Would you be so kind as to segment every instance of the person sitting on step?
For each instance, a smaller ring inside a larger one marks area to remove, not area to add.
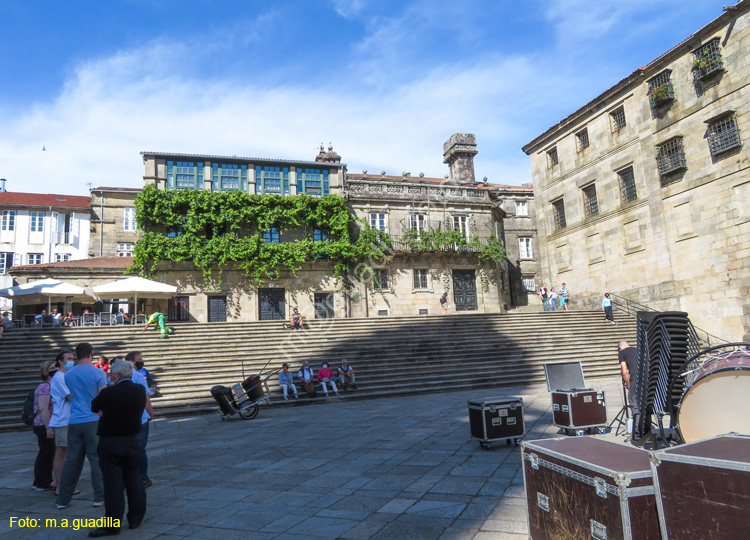
[[[323,362],[321,368],[318,372],[318,381],[322,386],[325,396],[328,397],[329,396],[327,387],[327,383],[331,385],[332,389],[337,396],[339,396],[336,384],[334,380],[333,371],[329,367],[328,362]]]
[[[295,399],[298,399],[298,395],[296,387],[293,382],[293,375],[288,370],[289,365],[285,362],[282,366],[282,370],[279,374],[279,384],[282,389],[283,395],[285,400],[288,400],[288,390],[291,389],[294,395]]]
[[[352,388],[357,389],[355,377],[354,368],[348,365],[348,359],[343,359],[341,364],[338,368],[339,381],[344,390],[348,389],[347,388],[348,384],[351,384]]]
[[[301,385],[309,397],[314,398],[316,397],[316,392],[314,388],[314,374],[313,370],[309,366],[309,362],[305,360],[302,367],[298,372],[298,376]]]
[[[302,328],[302,324],[304,321],[304,317],[299,313],[298,308],[294,308],[293,313],[290,317],[290,321],[293,329],[298,330]]]

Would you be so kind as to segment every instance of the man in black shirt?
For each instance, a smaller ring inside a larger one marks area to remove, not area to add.
[[[99,437],[98,453],[104,482],[105,516],[112,526],[100,527],[89,532],[89,537],[99,537],[119,534],[125,506],[123,490],[127,491],[128,505],[127,517],[130,529],[139,527],[146,511],[146,494],[140,471],[141,447],[137,436],[141,428],[141,419],[146,403],[146,395],[143,387],[131,381],[133,367],[130,362],[121,361],[113,364],[110,370],[113,386],[103,389],[91,403],[91,411],[100,414],[97,433]]]
[[[636,401],[634,397],[631,381],[631,377],[635,372],[637,361],[637,350],[629,345],[627,341],[620,341],[618,345],[619,352],[618,359],[621,367],[621,371],[623,382],[628,391],[628,401],[633,413],[633,422],[634,428],[633,439],[641,439],[638,427],[638,421],[637,416],[640,412]]]

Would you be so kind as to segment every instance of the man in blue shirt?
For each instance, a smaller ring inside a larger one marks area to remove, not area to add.
[[[139,362],[143,364],[141,352],[133,351],[126,355],[125,360],[130,362],[133,366],[132,381],[144,387],[146,395],[146,403],[141,420],[141,429],[138,435],[139,442],[141,446],[140,467],[143,483],[146,488],[150,487],[153,483],[148,474],[148,459],[146,451],[146,447],[148,442],[150,421],[153,416],[153,410],[150,398],[150,391],[148,383],[146,379],[135,367]]]
[[[289,365],[285,362],[282,366],[282,370],[279,374],[279,384],[282,389],[284,398],[286,400],[288,400],[288,391],[290,388],[293,392],[295,399],[298,399],[298,395],[296,387],[293,383],[293,375],[288,370]]]
[[[76,348],[77,364],[65,373],[65,383],[68,387],[71,396],[68,429],[68,449],[61,477],[56,503],[57,509],[64,509],[70,502],[84,464],[84,459],[88,458],[91,471],[91,478],[94,495],[93,506],[98,507],[104,506],[104,489],[97,450],[99,440],[97,434],[99,415],[91,411],[91,402],[108,383],[105,373],[92,365],[93,355],[93,347],[88,343],[80,343]]]

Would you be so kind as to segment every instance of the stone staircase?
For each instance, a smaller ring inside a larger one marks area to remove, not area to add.
[[[342,399],[381,397],[453,389],[483,389],[482,394],[500,393],[499,387],[544,382],[544,362],[582,361],[586,380],[617,375],[616,343],[623,338],[635,343],[636,319],[620,316],[616,326],[604,321],[601,312],[568,312],[549,313],[471,314],[436,316],[322,320],[310,321],[302,331],[285,330],[279,321],[175,325],[176,333],[164,341],[156,331],[140,332],[141,328],[124,326],[7,331],[0,343],[0,366],[4,375],[0,380],[0,430],[21,428],[20,413],[26,394],[38,384],[38,367],[43,360],[53,359],[57,351],[86,340],[110,358],[135,350],[142,351],[146,365],[158,384],[159,396],[152,399],[158,414],[175,414],[217,410],[209,389],[217,384],[230,386],[243,380],[243,375],[278,369],[287,360],[295,377],[303,359],[308,359],[315,372],[325,359],[334,370],[343,357],[356,369],[359,390],[342,393]],[[270,379],[274,406],[309,403],[323,399],[281,402],[276,376]]]

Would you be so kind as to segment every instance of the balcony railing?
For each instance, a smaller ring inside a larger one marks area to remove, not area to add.
[[[56,242],[58,244],[69,244],[72,236],[70,232],[65,232],[61,231],[57,233],[57,237]]]
[[[480,251],[480,246],[489,244],[490,237],[479,237],[476,242],[472,242],[470,246],[468,241],[465,246],[457,243],[452,243],[441,245],[429,245],[418,238],[412,236],[398,235],[391,235],[392,242],[389,247],[396,252],[436,252],[459,253],[464,252],[468,253]]]

